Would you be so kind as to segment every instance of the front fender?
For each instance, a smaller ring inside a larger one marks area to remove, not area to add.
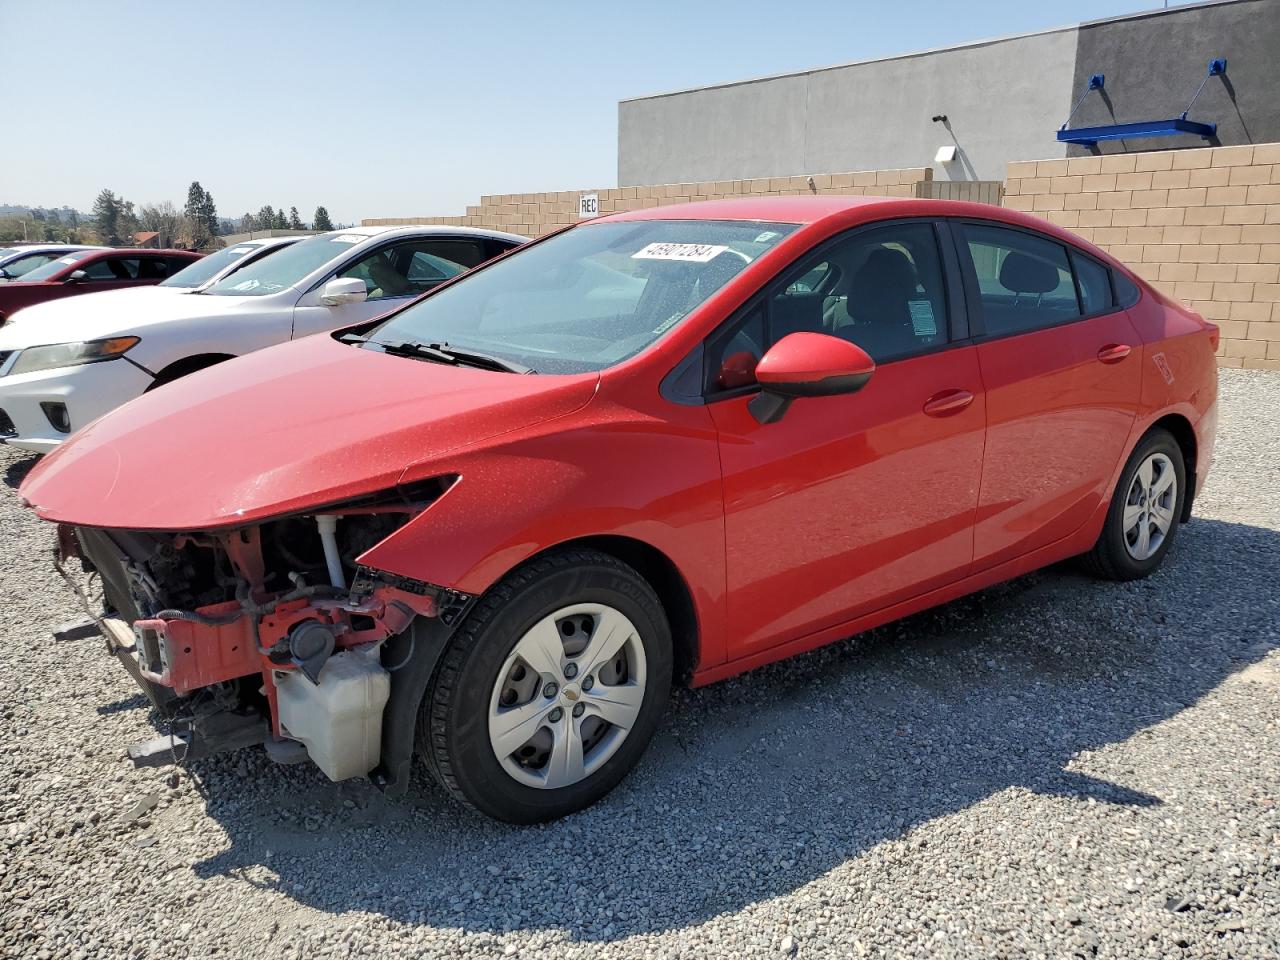
[[[552,433],[418,466],[402,483],[431,476],[456,475],[459,479],[424,512],[358,558],[362,565],[473,595],[481,594],[520,563],[554,546],[587,537],[614,536],[640,541],[659,551],[671,561],[689,586],[698,619],[703,663],[721,660],[725,575],[723,508],[718,455],[709,416],[700,427],[683,430],[670,424],[598,422],[562,433]],[[706,410],[686,408],[691,419],[706,417]]]

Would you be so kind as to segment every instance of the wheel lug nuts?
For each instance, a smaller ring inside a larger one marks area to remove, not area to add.
[[[581,687],[583,691],[587,691],[591,690],[594,684],[594,679],[589,674],[581,683]]]
[[[581,717],[585,711],[585,705],[579,701],[572,709],[572,715],[575,717]]]
[[[577,665],[573,663],[570,663],[564,666],[564,675],[566,679],[572,679],[577,675],[578,671]]]
[[[548,715],[548,720],[551,722],[559,722],[563,716],[563,708],[556,706]]]
[[[543,689],[543,693],[545,697],[550,698],[555,697],[560,689],[554,681],[546,684]]]

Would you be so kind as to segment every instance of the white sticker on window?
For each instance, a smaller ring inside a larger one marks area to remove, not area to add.
[[[335,237],[331,238],[331,242],[349,244],[358,243],[368,238],[358,235],[340,235]]]
[[[664,260],[699,263],[706,263],[730,248],[724,245],[655,242],[648,245],[632,255],[632,259],[641,259]]]
[[[57,262],[69,265],[78,262],[78,258],[73,256],[64,257],[57,260]]]
[[[915,335],[920,336],[935,336],[938,331],[930,300],[910,300],[908,305]]]
[[[764,231],[755,237],[753,242],[758,243],[764,243],[770,241],[781,235],[776,231]]]
[[[229,249],[229,253],[234,254],[242,254],[250,252],[253,248],[249,247],[237,247]]]

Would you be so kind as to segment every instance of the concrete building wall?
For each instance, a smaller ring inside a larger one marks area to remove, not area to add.
[[[710,179],[774,176],[806,171],[933,165],[936,179],[1001,180],[1010,157],[1043,154],[1047,118],[1065,117],[1069,109],[1076,43],[1074,28],[902,57],[818,70],[800,74],[625,101],[619,104],[619,184],[626,185],[696,177]],[[934,165],[935,152],[943,145],[957,145],[956,162]],[[939,113],[948,116],[945,124],[930,119]]]
[[[1242,0],[1238,2],[1155,11],[1150,14],[1080,25],[1073,87],[1078,98],[1093,73],[1106,76],[1103,91],[1091,91],[1072,121],[1072,127],[1172,118],[1181,115],[1207,71],[1208,61],[1221,56],[1228,60],[1226,76],[1210,78],[1188,119],[1217,122],[1217,144],[1226,145],[1280,141],[1280,4],[1272,0]],[[1098,153],[1205,147],[1205,141],[1183,136],[1100,143]],[[1096,151],[1071,144],[1068,156],[1087,155]]]
[[[1208,3],[1088,23],[1073,27],[916,54],[624,101],[619,106],[618,182],[623,185],[681,180],[758,177],[854,169],[932,166],[935,180],[1001,180],[1006,163],[1025,156],[1066,157],[1069,149],[1054,136],[1094,72],[1106,74],[1105,98],[1092,91],[1071,124],[1077,126],[1180,116],[1213,57],[1227,57],[1227,77],[1210,80],[1191,118],[1218,122],[1221,145],[1280,141],[1280,3],[1275,0],[1214,0]],[[1197,148],[1204,142],[1186,137],[1108,142],[1095,152],[1141,152],[1165,147]],[[933,161],[938,146],[956,145],[957,159],[947,165]],[[1072,146],[1069,155],[1088,155],[1091,148]],[[930,121],[939,113],[948,116],[947,125]]]

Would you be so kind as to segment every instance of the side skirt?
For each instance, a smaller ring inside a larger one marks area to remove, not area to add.
[[[969,594],[1086,552],[1092,547],[1109,504],[1109,499],[1092,519],[1069,537],[922,595],[727,663],[711,666],[694,674],[690,685],[697,688],[770,663],[795,656]]]

